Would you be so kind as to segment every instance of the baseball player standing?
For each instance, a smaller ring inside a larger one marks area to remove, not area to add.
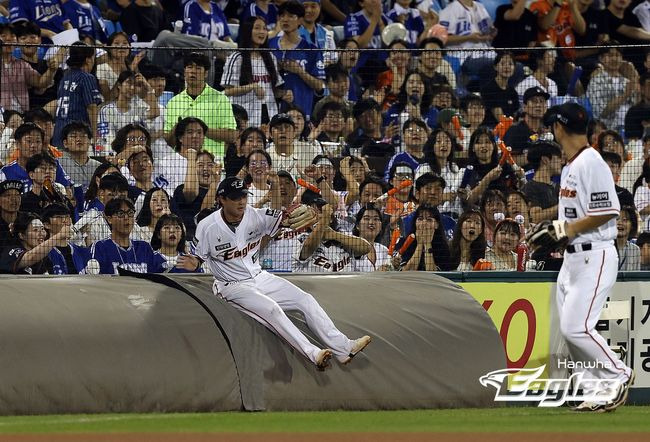
[[[196,250],[197,257],[188,258],[196,261],[196,268],[200,265],[199,259],[205,261],[215,278],[213,289],[216,295],[226,300],[236,308],[252,317],[279,335],[320,369],[326,368],[333,354],[342,363],[346,364],[370,343],[371,338],[367,335],[352,341],[337,329],[326,313],[311,295],[285,280],[262,270],[259,261],[260,245],[265,235],[274,236],[282,226],[283,216],[281,211],[263,208],[257,209],[247,205],[248,192],[243,181],[235,177],[229,177],[220,182],[217,193],[221,208],[201,221],[197,226],[196,235],[197,242]],[[302,312],[308,325],[329,348],[322,349],[312,344],[287,316],[283,310],[296,310]],[[300,224],[292,218],[296,209],[288,216],[292,226]]]
[[[588,118],[585,108],[575,103],[566,103],[552,108],[545,114],[544,125],[551,127],[568,160],[562,171],[558,210],[558,220],[544,223],[528,237],[532,246],[539,245],[549,238],[554,241],[568,241],[557,283],[556,301],[559,314],[561,331],[567,343],[571,357],[577,367],[591,367],[577,370],[583,372],[583,379],[615,380],[620,382],[616,397],[610,401],[586,401],[575,407],[574,411],[597,412],[613,411],[626,401],[629,388],[634,379],[633,370],[626,366],[610,349],[606,341],[595,329],[608,295],[617,278],[618,257],[614,242],[617,233],[616,222],[620,209],[612,175],[607,165],[596,150],[589,146],[586,134]]]

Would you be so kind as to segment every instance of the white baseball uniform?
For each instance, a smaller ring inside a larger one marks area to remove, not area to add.
[[[265,259],[271,259],[271,269],[274,271],[292,272],[293,252],[297,246],[300,233],[290,228],[283,228],[271,239],[266,248],[262,250],[260,259],[263,263]]]
[[[595,329],[610,290],[616,281],[617,275],[618,257],[614,242],[617,233],[616,218],[612,219],[594,230],[580,234],[570,241],[568,249],[564,254],[564,261],[558,277],[556,299],[560,320],[561,331],[567,342],[572,359],[596,367],[583,370],[584,379],[617,379],[625,383],[632,372],[611,350],[606,341]],[[578,152],[562,169],[559,203],[559,220],[571,223],[588,216],[619,214],[620,207],[611,172],[597,150],[587,146]]]
[[[376,256],[375,264],[371,263],[367,254],[359,258],[354,258],[354,270],[357,272],[373,272],[387,267],[390,268],[391,264],[391,259],[387,247],[380,243],[376,242],[373,244]]]
[[[320,340],[328,346],[339,359],[346,359],[352,350],[353,342],[338,330],[326,313],[311,295],[285,280],[262,270],[259,261],[260,244],[264,235],[274,236],[281,226],[282,211],[267,209],[254,209],[249,204],[239,225],[234,229],[224,221],[221,209],[205,218],[198,224],[196,232],[196,254],[204,260],[215,277],[213,288],[215,294],[229,302],[236,308],[257,320],[280,336],[314,363],[321,349],[310,342],[291,321],[283,310],[297,310],[303,314],[309,328],[317,334]]]
[[[293,271],[296,272],[322,273],[327,272],[353,272],[354,268],[353,257],[335,242],[331,241],[325,241],[320,243],[312,254],[304,260],[299,259],[304,241],[309,237],[310,233],[303,233],[298,238],[299,242],[293,252]]]

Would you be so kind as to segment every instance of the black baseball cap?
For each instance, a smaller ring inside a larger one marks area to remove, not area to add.
[[[524,93],[523,98],[523,102],[525,103],[532,98],[537,96],[541,96],[545,98],[547,101],[550,97],[550,94],[549,94],[543,89],[539,87],[532,87],[527,89]]]
[[[311,205],[316,204],[319,208],[327,204],[326,200],[324,200],[320,194],[308,189],[303,192],[301,199],[301,204]]]
[[[353,107],[353,118],[357,119],[364,113],[369,110],[374,110],[381,111],[381,106],[377,101],[372,98],[362,98],[355,103]]]
[[[20,193],[22,194],[23,192],[23,184],[21,181],[17,180],[6,180],[1,182],[0,183],[0,195],[4,194],[7,191],[12,189],[16,190]]]
[[[430,183],[439,183],[443,189],[446,187],[446,182],[442,176],[436,174],[431,172],[427,172],[422,175],[416,179],[415,184],[415,189],[418,190]]]
[[[274,115],[270,121],[269,126],[271,128],[281,124],[287,123],[291,125],[295,128],[295,123],[293,119],[289,114],[285,113],[279,113],[275,115]]]
[[[244,196],[251,194],[248,190],[246,185],[244,181],[235,176],[227,177],[218,185],[217,195],[223,197],[230,199],[238,199]]]
[[[589,117],[584,107],[574,102],[568,102],[561,105],[551,107],[545,114],[543,120],[543,124],[549,128],[553,123],[558,122],[572,131],[578,133],[582,134],[586,133],[589,120]]]

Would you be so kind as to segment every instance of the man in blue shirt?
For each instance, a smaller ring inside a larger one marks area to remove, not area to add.
[[[69,21],[64,16],[60,0],[10,0],[10,21],[15,24],[21,21],[27,21],[36,23],[41,28],[42,36],[49,39],[56,34],[73,28]]]
[[[299,29],[299,33],[302,38],[320,49],[324,49],[323,57],[326,66],[337,61],[337,53],[331,50],[336,49],[336,45],[333,32],[318,23],[319,18],[321,14],[321,0],[301,0],[306,14],[303,18],[303,23]]]
[[[68,0],[63,6],[64,14],[65,18],[70,21],[73,27],[78,29],[80,38],[86,41],[90,44],[94,44],[98,42],[107,43],[106,27],[100,11],[98,7],[90,3],[90,0]]]
[[[185,6],[182,32],[183,34],[199,36],[212,41],[217,40],[232,41],[230,31],[228,26],[227,19],[222,11],[215,2],[208,0],[190,0]]]
[[[261,17],[266,22],[268,31],[271,31],[275,29],[279,14],[278,13],[278,8],[269,0],[256,0],[251,2],[243,10],[240,19],[240,23],[243,23],[248,17]],[[273,35],[277,35],[277,28],[276,31]]]
[[[354,38],[358,43],[360,49],[381,49],[382,45],[381,37],[381,33],[384,27],[392,21],[386,15],[382,13],[382,5],[381,0],[358,0],[362,8],[361,10],[348,16],[344,25],[344,34],[346,38]],[[386,58],[385,51],[362,51],[358,64],[359,72],[363,72],[363,67],[369,62],[377,64]],[[376,77],[376,73],[373,73],[373,77]]]
[[[91,74],[95,61],[95,50],[84,43],[76,42],[70,48],[67,63],[69,67],[59,84],[55,128],[52,144],[58,147],[62,147],[62,130],[70,122],[75,120],[84,122],[91,127],[93,136],[97,134],[97,121],[98,105],[103,102],[96,77]]]
[[[323,94],[325,74],[321,51],[314,51],[316,47],[299,36],[300,19],[305,16],[305,8],[296,0],[290,0],[279,6],[279,24],[283,32],[282,36],[276,37],[269,42],[269,47],[275,50],[275,55],[278,61],[284,82],[284,89],[293,91],[294,103],[304,111],[308,119],[311,114],[315,93],[319,95]],[[306,51],[302,49],[312,49]]]
[[[418,202],[418,206],[424,205],[428,205],[436,207],[442,203],[442,197],[446,183],[443,177],[430,172],[428,172],[417,178],[415,185],[415,197]],[[401,219],[403,238],[415,232],[416,211]],[[442,226],[448,240],[451,240],[456,223],[453,219],[446,215],[441,214]]]

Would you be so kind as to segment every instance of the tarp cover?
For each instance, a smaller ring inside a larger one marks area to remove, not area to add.
[[[505,356],[500,337],[488,315],[474,299],[453,282],[426,272],[377,273],[369,274],[317,275],[286,275],[287,279],[314,295],[342,331],[352,338],[370,333],[374,342],[347,367],[334,362],[332,368],[322,373],[270,331],[212,294],[212,277],[192,275],[141,275],[135,277],[0,277],[0,377],[0,414],[169,411],[391,409],[493,406],[494,390],[480,386],[478,378],[489,371],[506,368]],[[289,315],[314,342],[318,342],[297,313]]]

